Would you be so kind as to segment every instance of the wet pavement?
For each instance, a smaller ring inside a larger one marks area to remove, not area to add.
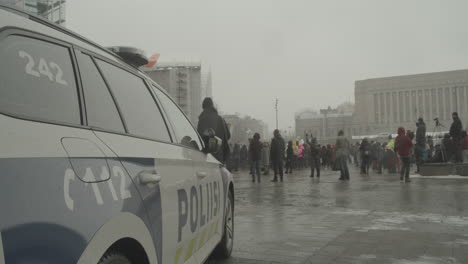
[[[309,170],[296,171],[291,175],[286,176],[283,183],[270,183],[271,176],[262,176],[262,183],[252,183],[247,171],[234,174],[235,184],[235,235],[234,250],[231,258],[227,260],[209,260],[206,264],[277,263],[316,263],[320,264],[333,263],[377,263],[381,264],[444,263],[457,264],[468,263],[468,177],[429,177],[413,176],[411,183],[400,183],[398,175],[387,174],[381,175],[372,173],[368,176],[360,176],[356,168],[352,168],[350,182],[342,182],[338,180],[338,172],[323,170],[321,180],[309,178]]]

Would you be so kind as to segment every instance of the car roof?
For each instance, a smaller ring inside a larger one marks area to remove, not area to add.
[[[0,28],[17,28],[38,33],[45,36],[69,43],[73,45],[90,51],[106,58],[120,65],[153,83],[156,83],[143,73],[143,72],[127,63],[119,56],[111,51],[92,41],[62,26],[53,23],[43,18],[13,7],[0,4],[0,16],[2,19],[0,22]],[[160,86],[156,84],[159,89]]]

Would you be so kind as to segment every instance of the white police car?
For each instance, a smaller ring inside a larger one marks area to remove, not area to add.
[[[231,174],[206,152],[217,150],[216,146],[206,149],[195,129],[176,105],[151,79],[125,63],[113,53],[65,29],[19,11],[0,6],[0,264],[7,263],[115,263],[202,263],[215,249],[221,256],[229,257],[233,246],[233,186]]]

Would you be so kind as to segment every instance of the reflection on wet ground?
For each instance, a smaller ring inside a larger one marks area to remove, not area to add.
[[[400,264],[423,263],[468,263],[468,178],[454,177],[449,179],[414,177],[410,184],[400,183],[398,176],[388,174],[380,175],[360,176],[358,170],[352,170],[350,183],[338,181],[338,172],[324,171],[320,180],[310,178],[308,169],[286,176],[284,183],[272,183],[266,175],[261,184],[253,183],[247,172],[238,173],[234,175],[236,185],[235,196],[235,244],[232,258],[228,260],[208,260],[208,264],[217,263],[359,263]]]

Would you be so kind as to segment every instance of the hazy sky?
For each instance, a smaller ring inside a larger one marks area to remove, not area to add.
[[[279,97],[279,119],[281,128],[294,127],[294,113],[304,108],[320,109],[329,105],[334,106],[344,101],[354,101],[354,81],[369,78],[468,68],[468,1],[458,0],[325,0],[321,1],[303,0],[194,0],[190,1],[122,0],[67,0],[67,27],[105,46],[120,45],[129,45],[143,48],[148,54],[161,53],[160,61],[183,60],[201,60],[204,68],[211,68],[213,76],[213,96],[222,112],[247,114],[267,122],[271,130],[275,125],[274,100]]]

